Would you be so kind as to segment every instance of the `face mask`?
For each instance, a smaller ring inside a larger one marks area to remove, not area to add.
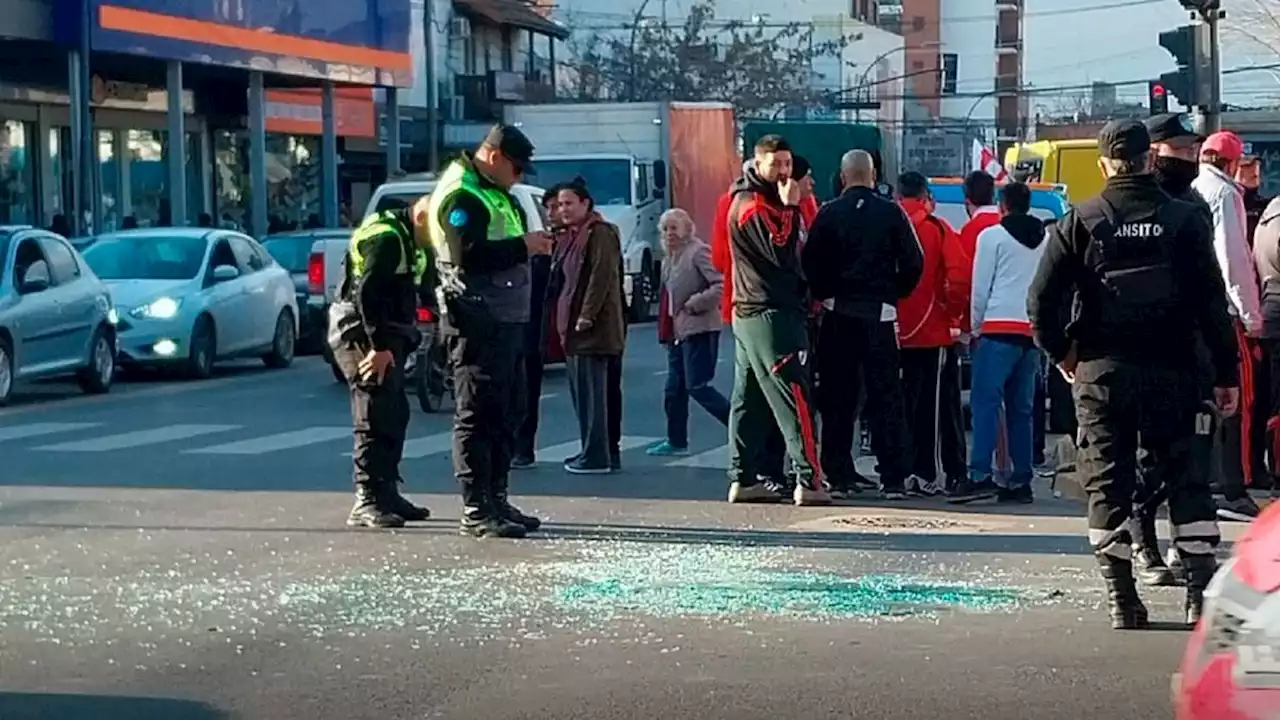
[[[1154,159],[1154,171],[1160,184],[1168,189],[1173,189],[1180,192],[1188,188],[1197,176],[1199,171],[1196,163],[1178,158],[1166,156],[1159,156]]]

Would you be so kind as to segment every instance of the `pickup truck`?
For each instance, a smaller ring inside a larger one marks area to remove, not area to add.
[[[309,304],[320,309],[326,318],[329,306],[336,298],[345,277],[345,265],[349,243],[347,239],[320,239],[313,244],[308,266]],[[406,204],[411,205],[424,195],[429,195],[435,187],[437,176],[433,173],[401,176],[380,186],[370,200],[364,216]],[[538,187],[517,183],[510,192],[521,205],[532,231],[545,229],[547,223],[542,202],[545,191]],[[334,371],[335,377],[342,381],[341,373],[334,367],[326,342],[323,355]],[[559,348],[552,348],[552,361],[559,361],[562,357],[554,357]]]

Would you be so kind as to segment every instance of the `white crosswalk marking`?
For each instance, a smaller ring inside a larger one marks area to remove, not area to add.
[[[559,462],[564,459],[575,455],[581,451],[581,443],[577,441],[573,441],[537,449],[537,455],[545,462]],[[625,452],[642,447],[646,447],[662,440],[662,438],[623,435],[620,440],[620,451]]]
[[[666,464],[667,467],[676,467],[710,469],[729,469],[730,446],[726,444],[720,446],[704,452],[675,460]]]
[[[0,427],[0,441],[17,440],[41,436],[50,434],[68,432],[98,427],[102,423],[67,423],[48,422],[44,423],[34,423],[9,427]]]
[[[199,436],[240,429],[239,425],[179,424],[165,427],[104,436],[81,441],[69,442],[39,447],[35,450],[69,452],[104,452],[138,447],[193,438]]]
[[[344,437],[349,437],[352,432],[350,427],[336,426],[307,427],[299,430],[281,433],[184,451],[186,454],[233,455],[259,455],[276,451],[292,449],[335,440]]]
[[[446,432],[410,440],[405,443],[403,457],[407,459],[417,459],[433,455],[450,452],[452,448],[453,432]]]

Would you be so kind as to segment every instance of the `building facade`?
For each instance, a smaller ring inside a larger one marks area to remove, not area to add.
[[[338,213],[338,136],[376,136],[372,87],[410,84],[413,75],[407,35],[408,0],[229,0],[213,3],[176,3],[165,0],[13,0],[0,15],[0,187],[0,222],[48,225],[60,214],[80,233],[115,229],[130,215],[141,224],[195,224],[203,214],[265,234],[271,219],[301,221],[313,215],[336,224]]]

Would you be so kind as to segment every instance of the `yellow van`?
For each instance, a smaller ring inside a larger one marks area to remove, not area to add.
[[[1069,201],[1074,205],[1096,195],[1103,189],[1104,179],[1097,165],[1097,139],[1073,139],[1069,140],[1047,140],[1015,145],[1008,150],[1005,159],[1005,167],[1013,174],[1028,173],[1027,181],[1065,185]]]

